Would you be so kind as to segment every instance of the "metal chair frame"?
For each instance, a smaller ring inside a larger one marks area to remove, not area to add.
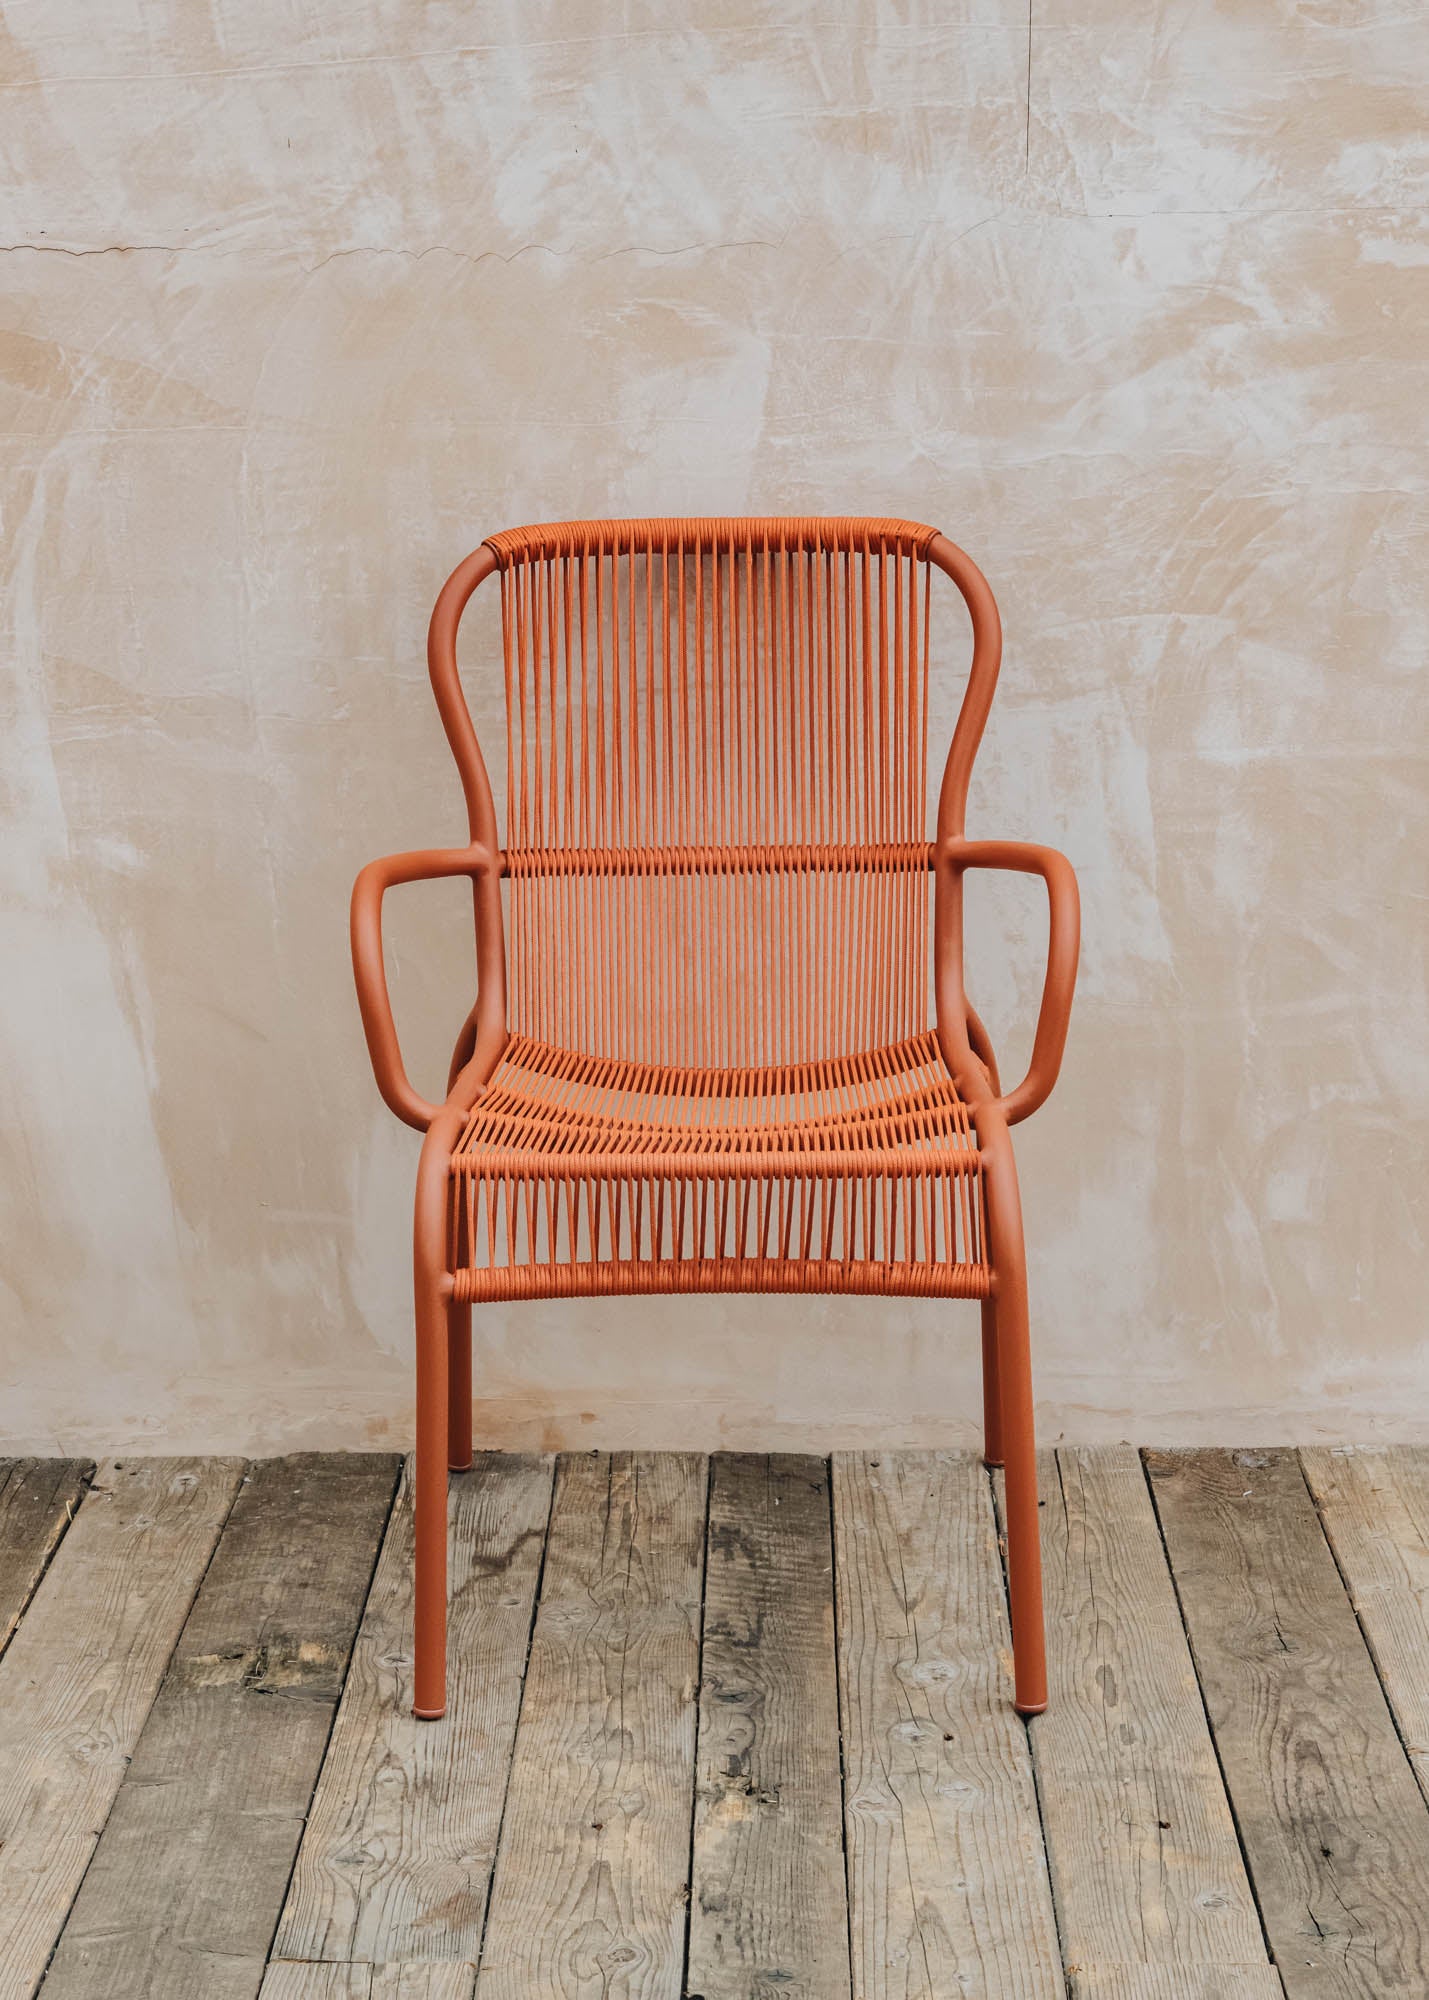
[[[1010,1128],[1046,1100],[1062,1062],[1080,941],[1077,885],[1069,861],[1048,847],[964,837],[965,796],[1001,665],[1001,624],[990,588],[972,560],[942,534],[912,522],[842,517],[570,522],[493,535],[455,569],[436,601],[428,640],[430,678],[467,801],[469,844],[388,857],[363,868],[352,893],[352,948],[359,1003],[378,1088],[395,1115],[423,1133],[415,1208],[416,1385],[414,1714],[433,1719],[445,1712],[447,1473],[472,1465],[471,1310],[474,1299],[675,1290],[813,1290],[980,1298],[986,1459],[1004,1469],[1016,1709],[1039,1713],[1047,1701],[1025,1251]],[[421,1097],[404,1070],[384,972],[381,901],[393,885],[456,876],[473,883],[478,995],[457,1041],[444,1102]],[[1028,1074],[1008,1092],[963,982],[963,878],[971,868],[1039,875],[1050,909],[1046,974]],[[456,632],[469,598],[493,574],[501,578],[508,731],[507,843],[502,847],[491,786],[457,671]],[[953,580],[972,618],[972,661],[937,800],[935,838],[925,839],[926,702],[933,571]]]

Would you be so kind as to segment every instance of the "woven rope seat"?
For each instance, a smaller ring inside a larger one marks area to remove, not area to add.
[[[501,1301],[651,1293],[806,1292],[981,1300],[986,1457],[1004,1466],[1017,1707],[1032,1714],[1046,1701],[1024,1248],[1009,1129],[1046,1099],[1061,1063],[1077,957],[1076,883],[1066,859],[1044,847],[964,837],[966,792],[997,679],[1002,633],[992,593],[971,559],[931,526],[881,516],[572,520],[494,533],[451,574],[433,609],[428,646],[433,692],[463,785],[469,843],[372,862],[355,886],[351,923],[358,994],[378,1086],[396,1115],[423,1132],[414,1223],[417,1362],[415,1713],[435,1718],[445,1706],[446,1469],[472,1465],[472,1309]],[[385,975],[380,912],[389,887],[447,876],[469,880],[476,950],[475,999],[456,1041],[443,1101],[414,1090],[402,1063]],[[1051,917],[1046,980],[1028,1074],[1009,1091],[963,982],[963,878],[974,868],[1040,875]],[[457,634],[466,605],[488,578],[499,602],[505,769],[493,787],[457,670]],[[929,793],[935,575],[952,580],[971,629],[971,661],[934,804]]]
[[[467,1121],[450,1160],[457,1187],[451,1260],[457,1300],[708,1290],[845,1291],[966,1297],[985,1296],[978,1157],[966,1107],[930,1033],[856,1058],[773,1071],[681,1071],[586,1058],[513,1036]]]

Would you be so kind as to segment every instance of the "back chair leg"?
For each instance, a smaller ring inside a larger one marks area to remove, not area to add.
[[[453,1301],[447,1303],[447,1375],[448,1421],[447,1461],[450,1470],[456,1472],[470,1471],[473,1463],[471,1304]]]
[[[1011,1149],[1004,1129],[1000,1140],[984,1152],[989,1235],[995,1286],[995,1325],[1007,1533],[1007,1560],[1014,1660],[1014,1705],[1024,1717],[1040,1713],[1048,1706],[1034,1419],[1025,1256],[1019,1196]]]
[[[981,1301],[982,1325],[982,1366],[984,1417],[984,1460],[989,1468],[1001,1468],[1003,1463],[1001,1391],[998,1346],[996,1301],[989,1295]]]

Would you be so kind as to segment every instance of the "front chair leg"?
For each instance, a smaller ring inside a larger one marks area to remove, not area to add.
[[[416,1331],[416,1443],[413,1505],[415,1557],[413,1714],[422,1719],[438,1719],[446,1704],[447,1541],[447,1480],[450,1443],[449,1395],[450,1282],[446,1262],[450,1150],[459,1114],[445,1110],[430,1126],[419,1163],[414,1224],[414,1276]],[[464,1400],[469,1422],[470,1393]]]
[[[434,1286],[419,1286],[417,1301],[417,1396],[414,1504],[415,1576],[413,1714],[422,1719],[437,1719],[444,1713],[446,1700],[448,1381],[448,1320],[446,1303]]]
[[[1025,1256],[1018,1189],[1010,1146],[1004,1129],[1000,1142],[984,1153],[988,1224],[996,1300],[994,1316],[1007,1531],[1007,1561],[1014,1661],[1014,1705],[1024,1717],[1041,1713],[1048,1705],[1034,1418]]]
[[[451,1300],[446,1306],[448,1367],[447,1374],[448,1417],[447,1461],[450,1471],[469,1472],[473,1463],[471,1305]]]

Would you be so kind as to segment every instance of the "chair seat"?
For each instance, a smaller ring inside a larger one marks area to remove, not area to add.
[[[473,1109],[453,1153],[449,1266],[457,1300],[695,1291],[815,1291],[982,1297],[988,1293],[980,1161],[968,1113],[932,1033],[841,1059],[773,1070],[676,1069],[593,1058],[513,1035]]]

